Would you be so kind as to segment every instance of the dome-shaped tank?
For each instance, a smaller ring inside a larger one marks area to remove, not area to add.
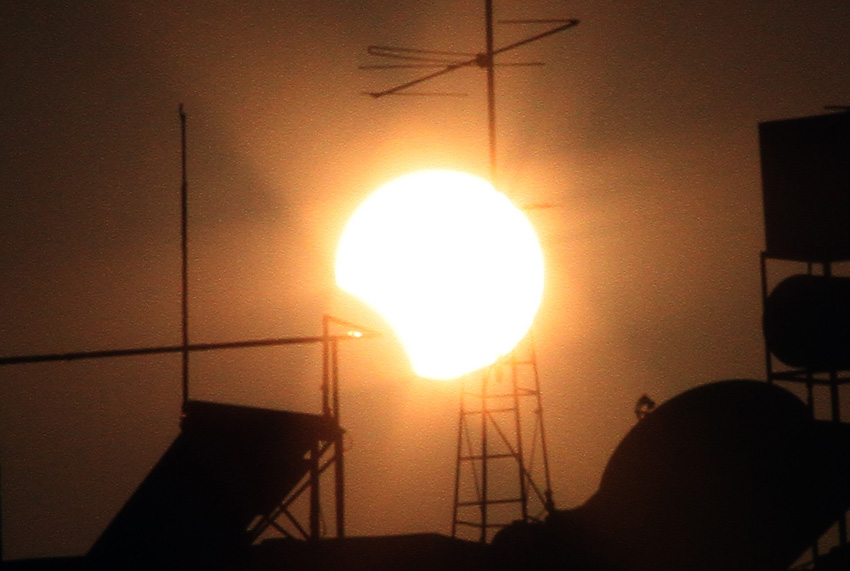
[[[539,529],[509,528],[492,546],[506,561],[513,552],[539,551],[537,568],[559,568],[592,571],[784,571],[850,507],[850,426],[838,423],[813,421],[804,403],[781,387],[763,382],[734,380],[701,385],[665,402],[633,427],[615,450],[604,471],[599,490],[582,507],[553,513]]]

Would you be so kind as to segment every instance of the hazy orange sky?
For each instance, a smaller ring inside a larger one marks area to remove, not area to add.
[[[11,0],[0,3],[0,130],[0,265],[0,356],[168,345],[180,342],[179,102],[189,114],[190,340],[196,343],[319,333],[323,312],[383,329],[376,317],[335,288],[332,255],[344,222],[370,191],[395,176],[420,168],[452,168],[487,175],[487,145],[483,71],[464,69],[432,84],[433,89],[469,92],[468,98],[370,98],[361,94],[412,77],[403,71],[360,71],[369,43],[474,52],[483,50],[483,2],[257,1],[250,6],[196,1],[80,3]],[[548,281],[535,333],[557,506],[578,506],[595,490],[606,459],[634,421],[633,404],[645,392],[659,402],[700,383],[728,377],[764,377],[758,261],[763,239],[757,122],[820,113],[825,104],[850,104],[850,4],[843,0],[682,2],[497,0],[496,18],[578,17],[580,26],[513,53],[503,61],[545,60],[545,67],[499,69],[496,80],[501,187],[519,204],[554,203],[558,208],[530,212],[544,246]],[[0,368],[0,454],[4,551],[7,558],[84,553],[177,433],[181,395],[179,356],[114,359]],[[393,337],[347,344],[342,352],[342,423],[348,431],[348,529],[354,535],[450,530],[458,385],[415,379]],[[251,350],[200,355],[191,360],[191,397],[318,413],[320,353],[314,348]],[[498,27],[497,47],[537,30]]]

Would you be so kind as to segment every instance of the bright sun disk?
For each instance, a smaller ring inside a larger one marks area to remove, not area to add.
[[[490,364],[513,349],[527,333],[541,302],[543,287],[543,255],[534,229],[521,211],[487,181],[469,174],[446,170],[430,170],[409,174],[385,184],[367,198],[350,219],[337,246],[336,279],[339,286],[379,312],[400,338],[416,374],[435,379],[452,379]]]

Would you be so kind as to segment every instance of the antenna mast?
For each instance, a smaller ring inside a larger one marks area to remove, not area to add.
[[[529,337],[524,344],[483,371],[479,392],[462,387],[459,420],[452,535],[457,537],[459,526],[477,529],[481,543],[488,541],[491,532],[517,519],[532,521],[538,518],[529,508],[533,499],[545,514],[554,511],[536,357],[532,341]],[[497,65],[527,66],[544,65],[540,62],[496,63],[495,56],[576,26],[580,21],[572,19],[504,20],[504,24],[545,24],[551,26],[545,31],[499,48],[495,48],[494,35],[493,0],[485,0],[485,51],[477,54],[370,45],[367,54],[405,61],[399,64],[361,66],[362,69],[437,68],[437,70],[385,90],[366,93],[375,98],[393,95],[455,96],[464,94],[448,92],[411,92],[410,88],[465,67],[479,67],[486,71],[488,141],[490,181],[497,186],[497,161],[495,71]],[[508,473],[516,469],[516,494],[506,496],[504,486],[497,488],[493,481],[504,482]],[[535,450],[542,456],[542,490],[535,484],[533,465]],[[521,423],[522,410],[534,415],[532,423]],[[488,432],[498,436],[488,445]],[[518,509],[520,514],[514,514],[511,509]]]
[[[188,325],[188,193],[186,147],[186,115],[181,102],[179,106],[179,114],[181,126],[181,251],[181,318],[182,340],[182,406],[184,409],[189,397],[189,348]]]
[[[496,127],[495,104],[495,79],[494,58],[493,9],[492,0],[485,0],[485,19],[486,51],[483,63],[486,65],[487,89],[488,129],[490,179],[492,184],[496,185]]]
[[[467,94],[451,92],[412,92],[410,88],[457,70],[468,67],[485,68],[487,81],[487,107],[490,172],[491,182],[495,183],[497,163],[495,84],[495,66],[542,66],[543,62],[520,62],[496,63],[495,56],[507,52],[578,25],[579,19],[549,19],[503,20],[498,23],[505,24],[543,24],[554,26],[545,31],[499,48],[495,48],[494,31],[493,0],[485,0],[485,52],[470,54],[472,53],[427,50],[411,48],[372,45],[367,48],[367,54],[380,57],[403,60],[410,63],[360,66],[360,69],[438,68],[438,70],[381,91],[366,92],[370,97],[379,98],[389,95],[450,96],[462,96]]]

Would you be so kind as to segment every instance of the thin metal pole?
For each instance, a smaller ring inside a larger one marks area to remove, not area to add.
[[[488,133],[489,143],[490,180],[494,187],[497,183],[497,156],[496,133],[495,96],[495,76],[494,53],[493,16],[493,4],[492,0],[485,0],[485,16],[486,50],[485,59],[487,78]]]
[[[512,393],[512,398],[514,409],[514,417],[516,436],[516,455],[518,467],[518,473],[520,489],[521,513],[522,521],[528,521],[528,502],[526,480],[525,461],[524,454],[519,391],[520,391],[516,358],[516,349],[511,353],[510,362],[510,366]]]
[[[811,367],[806,367],[805,371],[807,395],[807,406],[813,419],[815,416],[814,391],[814,373]],[[807,275],[813,275],[813,265],[810,260],[807,264]],[[816,539],[813,550],[815,554],[813,558],[817,559],[817,541]]]
[[[328,418],[331,414],[329,401],[330,355],[329,321],[329,317],[326,313],[323,317],[322,334],[322,340],[323,362],[321,390],[322,396],[322,415]]]
[[[179,112],[181,127],[181,172],[182,176],[181,193],[181,312],[182,337],[182,401],[184,408],[189,398],[189,351],[188,318],[188,198],[186,143],[186,115],[181,102]]]
[[[488,522],[487,517],[488,491],[488,467],[487,463],[488,457],[487,434],[487,414],[488,410],[487,399],[487,388],[490,372],[490,366],[483,371],[481,379],[481,462],[482,484],[480,498],[481,528],[480,543],[486,543],[487,539],[487,526]]]
[[[309,501],[310,505],[309,520],[309,526],[310,530],[309,535],[309,540],[318,540],[320,536],[320,490],[319,467],[318,463],[319,457],[319,451],[317,443],[314,442],[311,446],[310,452],[309,465],[310,493]]]
[[[485,0],[485,61],[487,84],[487,104],[490,181],[495,187],[497,172],[496,118],[495,113],[495,78],[494,55],[493,18],[493,0]],[[487,387],[491,371],[488,367],[482,376],[481,391],[481,465],[482,473],[481,504],[481,532],[480,541],[485,544],[487,540],[488,513],[488,456],[487,433],[488,406],[487,401]]]
[[[0,465],[0,564],[1,566],[4,559],[3,540],[3,535],[2,531],[3,529],[2,506],[2,497],[3,493],[2,480],[2,468]],[[2,461],[0,458],[0,462]]]
[[[487,79],[487,105],[490,179],[492,184],[496,186],[496,141],[495,118],[495,84],[493,22],[493,0],[485,0],[485,35],[486,47],[485,60]],[[480,541],[485,544],[487,540],[488,465],[487,458],[487,413],[488,409],[487,400],[487,389],[489,370],[482,375],[481,394],[481,451],[482,461],[481,518],[481,532]]]
[[[829,372],[830,400],[831,400],[831,416],[833,421],[837,423],[841,421],[840,404],[837,371],[832,368]],[[831,262],[828,261],[823,263],[823,276],[828,279],[832,277],[832,271]],[[846,543],[846,537],[842,543]],[[846,532],[841,535],[846,536]]]
[[[339,382],[338,377],[338,343],[336,339],[331,339],[331,400],[333,415],[339,424],[340,414]]]
[[[834,368],[829,371],[829,381],[832,421],[836,423],[841,423],[841,417],[840,398],[837,372]],[[848,541],[848,535],[846,514],[842,514],[838,522],[838,538],[840,546],[846,545]],[[828,279],[832,277],[832,265],[830,261],[823,262],[823,276]]]
[[[460,408],[458,424],[458,431],[455,482],[455,486],[453,512],[451,535],[454,539],[457,535],[458,511],[459,505],[461,466],[462,458],[463,432],[465,417],[465,381],[461,381],[460,400]]]
[[[762,299],[762,310],[766,306],[768,295],[767,258],[767,253],[763,250],[760,254],[761,287]],[[765,340],[765,355],[766,379],[768,384],[772,384],[773,380],[772,361],[771,352]]]
[[[344,452],[342,436],[340,433],[334,441],[335,471],[335,509],[337,537],[341,538],[345,536],[345,525],[344,462]],[[340,408],[338,362],[338,341],[334,339],[331,343],[331,381],[333,414],[338,428],[340,425]]]
[[[529,347],[535,385],[535,394],[537,402],[537,421],[539,425],[541,448],[544,468],[545,486],[545,507],[547,512],[551,513],[555,510],[551,481],[548,453],[548,449],[544,425],[544,420],[539,375],[534,344],[533,332],[529,339]]]

